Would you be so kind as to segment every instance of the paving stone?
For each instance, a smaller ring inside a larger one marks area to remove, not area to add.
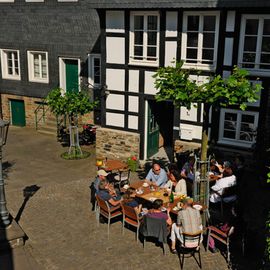
[[[41,187],[27,202],[21,216],[19,223],[29,238],[26,243],[27,252],[43,267],[48,270],[88,270],[94,269],[133,270],[180,269],[178,256],[170,254],[163,256],[161,248],[157,247],[153,243],[148,243],[144,252],[142,243],[136,243],[134,232],[125,228],[123,236],[121,222],[116,222],[111,225],[109,240],[107,236],[107,224],[97,226],[95,214],[91,209],[89,202],[89,179],[95,179],[95,156],[79,161],[70,161],[62,160],[59,156],[63,150],[53,138],[28,129],[11,129],[4,159],[14,162],[7,174],[6,183],[6,190],[9,210],[13,216],[16,216],[24,201],[23,190],[26,186],[37,185]],[[225,259],[219,254],[206,253],[203,247],[201,252],[203,269],[213,269],[220,270],[227,269]],[[196,263],[193,258],[187,258],[185,262],[185,269],[198,269]],[[134,180],[137,177],[133,175]]]

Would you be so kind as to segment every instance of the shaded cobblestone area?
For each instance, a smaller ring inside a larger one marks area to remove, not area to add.
[[[53,138],[25,129],[11,129],[10,139],[6,151],[6,157],[9,161],[13,158],[15,162],[7,173],[6,188],[8,208],[12,215],[16,216],[24,200],[22,191],[24,187],[36,184],[41,187],[28,201],[23,211],[19,222],[29,238],[25,245],[29,255],[35,258],[41,269],[57,270],[98,269],[122,269],[126,270],[141,269],[153,270],[158,269],[180,269],[178,257],[172,254],[162,255],[162,250],[151,243],[147,243],[145,252],[141,243],[136,243],[134,233],[126,228],[123,236],[121,232],[121,222],[112,223],[109,240],[107,236],[107,224],[102,224],[98,227],[96,222],[95,213],[90,210],[89,197],[89,180],[95,177],[94,154],[91,158],[80,161],[63,161],[58,157],[63,150]],[[227,269],[225,259],[219,254],[206,253],[202,247],[202,259],[203,269],[215,269],[220,270]],[[193,258],[188,258],[185,262],[185,268],[190,270],[198,268]],[[23,146],[19,146],[25,142],[27,150],[26,155]],[[17,137],[23,138],[18,142]],[[23,169],[27,164],[31,165]]]

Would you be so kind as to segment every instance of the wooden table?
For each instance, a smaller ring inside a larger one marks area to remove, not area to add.
[[[154,198],[157,199],[162,199],[164,203],[164,204],[168,204],[170,199],[169,196],[164,196],[165,192],[166,193],[168,194],[166,189],[157,187],[155,187],[155,190],[151,190],[150,187],[151,186],[145,187],[142,185],[146,182],[144,181],[138,181],[131,184],[130,187],[136,190],[137,189],[142,189],[144,193],[140,194],[135,193],[136,195],[136,197],[141,198],[149,202],[153,202]],[[180,201],[180,196],[175,196],[174,198],[175,204]],[[170,206],[171,208],[171,205]]]
[[[119,170],[123,170],[128,168],[128,165],[120,160],[113,159],[109,159],[105,162],[105,166],[100,166],[100,169],[104,169],[105,171],[110,172]]]
[[[164,204],[171,208],[170,214],[171,213],[172,213],[176,215],[178,214],[179,210],[173,210],[174,207],[178,205],[176,204],[181,201],[181,200],[180,196],[174,196],[174,201],[173,203],[169,203],[169,196],[164,196],[164,193],[166,193],[166,189],[155,187],[155,190],[153,191],[150,190],[150,186],[146,187],[143,187],[143,184],[146,182],[144,181],[136,181],[130,185],[130,188],[137,189],[142,189],[144,193],[140,194],[135,193],[135,196],[139,198],[143,199],[149,202],[153,202],[152,198],[161,199],[163,200]],[[203,205],[202,206],[202,210],[200,211],[203,211],[207,209],[207,207]],[[199,202],[194,202],[194,204],[198,204],[202,205]]]

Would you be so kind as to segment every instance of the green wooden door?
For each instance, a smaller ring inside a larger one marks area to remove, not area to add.
[[[25,126],[26,123],[25,118],[25,112],[24,101],[20,100],[10,100],[11,112],[12,121],[12,125],[19,126]]]
[[[147,157],[151,157],[153,155],[158,152],[159,144],[159,127],[154,115],[153,111],[153,107],[151,103],[149,101],[148,112],[148,124],[147,143]]]
[[[67,92],[72,91],[74,91],[78,92],[79,91],[78,74],[78,61],[76,60],[71,60],[68,59],[66,60],[65,61],[66,82],[66,90]]]

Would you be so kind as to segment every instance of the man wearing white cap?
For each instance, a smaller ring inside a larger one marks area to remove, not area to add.
[[[96,191],[96,193],[99,189],[99,185],[101,181],[107,181],[106,176],[107,178],[108,173],[103,169],[99,169],[101,170],[98,170],[96,179],[94,181],[94,187]]]

